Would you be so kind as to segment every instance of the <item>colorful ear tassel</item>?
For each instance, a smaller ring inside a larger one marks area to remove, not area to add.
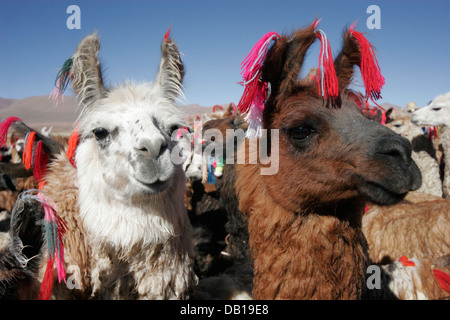
[[[385,80],[381,73],[377,58],[374,51],[373,46],[369,42],[363,35],[363,34],[355,30],[354,30],[356,23],[353,23],[349,29],[349,32],[359,44],[361,56],[361,61],[360,66],[361,73],[365,87],[365,92],[366,100],[370,98],[372,101],[377,100],[381,98],[381,90],[384,84],[385,84]]]
[[[63,95],[69,83],[70,79],[72,75],[71,70],[73,63],[73,58],[71,57],[65,61],[58,73],[55,82],[55,86],[50,95],[54,101],[57,106],[59,99],[64,96]]]
[[[280,37],[276,32],[269,32],[258,41],[244,60],[241,65],[243,80],[240,84],[244,85],[244,92],[237,106],[241,113],[248,113],[245,119],[249,124],[247,135],[248,138],[261,137],[262,115],[264,104],[268,95],[268,85],[260,79],[262,70],[262,66],[266,57],[268,49],[272,41],[277,41]]]
[[[319,94],[325,98],[323,99],[329,99],[327,98],[335,99],[339,96],[339,87],[336,72],[334,67],[334,63],[329,42],[326,35],[322,30],[318,29],[316,32],[316,35],[319,39],[321,43],[318,70],[316,79],[319,89]],[[317,23],[314,23],[315,26]]]
[[[75,157],[75,152],[79,142],[79,138],[78,127],[76,127],[72,132],[68,141],[68,145],[66,153],[66,155],[72,165],[72,166],[76,168]]]

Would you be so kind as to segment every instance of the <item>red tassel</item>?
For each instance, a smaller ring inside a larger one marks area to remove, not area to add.
[[[366,99],[370,98],[372,101],[377,100],[381,98],[381,90],[384,84],[385,84],[385,80],[381,73],[379,65],[372,45],[370,43],[360,32],[354,30],[356,22],[349,28],[349,33],[353,36],[358,43],[360,48],[361,56],[361,62],[360,66],[361,73],[365,87]]]
[[[38,300],[49,300],[51,295],[54,278],[53,271],[54,259],[56,258],[50,256],[47,260],[47,264],[46,269],[44,275],[43,281],[42,281],[38,297]]]
[[[316,36],[320,39],[321,45],[318,70],[316,80],[318,84],[319,90],[319,94],[323,96],[326,99],[330,98],[335,99],[339,96],[339,89],[337,77],[336,72],[334,67],[334,63],[329,42],[324,32],[320,29],[316,31]]]
[[[69,139],[68,143],[68,147],[66,152],[66,156],[67,156],[72,166],[76,168],[75,157],[75,152],[78,145],[79,140],[78,127],[74,129]]]
[[[215,105],[214,107],[213,105],[213,112],[214,114],[217,110],[218,109],[223,110],[223,107],[219,105]]]
[[[34,166],[33,174],[35,178],[37,181],[41,181],[44,177],[47,169],[48,159],[48,155],[43,149],[42,140],[37,143],[35,154],[33,168]]]
[[[433,272],[439,284],[445,291],[450,292],[450,275],[440,270],[436,269],[434,269]]]
[[[171,25],[165,34],[164,38],[164,42],[167,42],[170,36],[171,28],[172,27]]]
[[[33,153],[33,147],[35,139],[35,133],[36,132],[33,131],[29,132],[26,138],[25,145],[22,157],[22,161],[26,170],[30,169],[32,165]]]
[[[266,57],[269,46],[273,40],[277,41],[280,36],[275,32],[269,32],[258,41],[244,60],[241,65],[243,80],[240,84],[244,85],[244,92],[237,106],[241,113],[247,113],[254,107],[264,110],[264,103],[267,97],[267,84],[260,80],[262,66]]]
[[[11,124],[17,121],[23,121],[19,118],[15,117],[8,117],[3,120],[0,125],[0,146],[2,147],[6,147],[7,138],[7,134],[10,126],[11,126]]]

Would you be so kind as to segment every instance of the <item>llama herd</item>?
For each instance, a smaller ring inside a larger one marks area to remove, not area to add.
[[[382,121],[373,121],[360,107],[370,99],[377,100],[384,83],[371,44],[352,26],[343,33],[342,49],[334,60],[325,34],[315,22],[288,35],[266,34],[255,46],[243,63],[244,93],[240,102],[202,119],[189,119],[176,104],[183,91],[184,66],[177,46],[168,31],[162,42],[159,69],[153,83],[128,82],[112,87],[105,86],[98,56],[100,45],[97,34],[86,36],[63,66],[56,83],[56,95],[62,94],[69,81],[80,102],[81,111],[69,140],[35,132],[16,117],[6,118],[0,126],[0,140],[5,148],[8,134],[23,139],[23,149],[15,148],[19,162],[2,160],[0,167],[9,204],[0,204],[10,215],[0,234],[0,299],[257,299],[262,300],[283,299],[448,299],[450,295],[450,167],[444,164],[450,162],[450,93],[435,98],[429,105],[410,114],[397,111],[382,114]],[[318,68],[299,79],[309,47],[318,40],[321,46]],[[364,97],[351,90],[356,65],[360,68],[366,91]],[[238,139],[222,139],[230,132],[243,132],[246,138]],[[422,127],[440,127],[436,135],[424,135]],[[275,174],[261,174],[275,162],[277,170]],[[254,147],[254,141],[265,141],[266,150]],[[242,154],[244,161],[224,161],[237,159]]]

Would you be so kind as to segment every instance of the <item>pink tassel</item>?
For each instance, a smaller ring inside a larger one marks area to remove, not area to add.
[[[64,267],[64,247],[62,238],[66,231],[67,227],[63,220],[58,215],[55,203],[49,198],[40,193],[35,197],[43,204],[44,212],[44,222],[46,233],[48,256],[46,269],[39,293],[38,299],[43,300],[48,300],[50,297],[53,284],[53,266],[56,259],[56,265],[59,284],[62,280],[66,281],[66,275]]]
[[[23,121],[19,118],[15,117],[8,117],[3,120],[0,125],[0,146],[2,147],[6,147],[7,137],[8,131],[11,124],[17,121]]]
[[[319,94],[326,99],[330,98],[335,99],[339,96],[339,90],[337,76],[335,71],[333,59],[329,42],[324,32],[320,29],[315,32],[317,36],[321,42],[321,46],[319,60],[318,73],[317,71],[318,76],[316,79],[319,89]]]
[[[184,128],[179,128],[176,133],[176,138],[179,139],[185,135],[187,133],[189,133],[189,129],[186,127],[182,127]]]
[[[354,30],[356,22],[349,29],[349,33],[356,39],[359,44],[360,48],[361,56],[361,63],[360,67],[361,73],[365,87],[366,99],[370,98],[372,101],[377,100],[381,98],[381,89],[385,83],[385,79],[381,74],[380,68],[373,48],[369,41],[364,37],[362,33]]]
[[[244,60],[241,65],[243,80],[240,84],[244,85],[244,92],[237,106],[241,113],[247,113],[247,119],[250,124],[247,135],[253,136],[254,133],[260,132],[261,126],[261,116],[264,109],[264,104],[267,98],[267,92],[268,88],[267,84],[260,79],[262,66],[266,57],[270,43],[274,40],[277,40],[281,37],[275,32],[269,32],[258,41]]]

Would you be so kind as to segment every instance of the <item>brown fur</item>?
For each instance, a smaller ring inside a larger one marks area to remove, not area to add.
[[[353,100],[348,98],[346,89],[352,79],[354,64],[359,65],[359,48],[348,34],[344,33],[344,47],[335,62],[341,95],[335,100],[326,101],[318,95],[318,88],[314,81],[296,81],[307,50],[316,37],[312,26],[293,33],[290,39],[283,36],[269,49],[262,73],[262,79],[271,83],[271,95],[265,104],[263,115],[263,128],[267,129],[270,137],[272,128],[279,131],[279,171],[274,175],[260,175],[261,163],[236,165],[237,180],[236,187],[240,209],[248,220],[251,253],[254,260],[254,280],[253,299],[361,299],[365,290],[365,268],[370,262],[367,251],[367,244],[361,229],[361,221],[366,197],[380,204],[392,204],[401,200],[408,191],[416,189],[420,184],[420,174],[416,165],[411,160],[411,146],[409,142],[379,124],[365,119]],[[277,152],[274,142],[269,140],[269,152]],[[239,152],[247,152],[242,145]]]
[[[356,225],[352,226],[350,221],[342,221],[335,217],[312,212],[304,213],[294,213],[287,210],[274,200],[272,196],[265,187],[264,177],[258,174],[259,167],[254,165],[237,165],[237,173],[239,178],[236,185],[240,200],[240,209],[245,212],[248,219],[250,236],[251,252],[254,258],[255,271],[253,299],[355,299],[361,297],[363,288],[365,266],[368,262],[365,254],[364,237]],[[290,281],[285,281],[287,276]],[[285,201],[291,201],[285,197]]]
[[[369,246],[369,254],[374,263],[388,263],[396,260],[402,256],[415,257],[420,258],[427,257],[436,257],[445,255],[450,252],[450,234],[447,229],[450,224],[450,200],[441,198],[435,200],[411,203],[413,202],[406,201],[391,207],[384,207],[371,205],[369,210],[364,214],[362,226],[364,234],[367,239]],[[438,198],[428,195],[423,195],[429,198]]]
[[[57,156],[57,160],[51,163],[47,174],[45,178],[46,182],[43,191],[57,204],[59,214],[67,226],[68,231],[63,238],[65,253],[65,260],[66,266],[74,265],[80,268],[80,274],[74,273],[75,281],[81,285],[81,289],[68,290],[67,286],[64,282],[60,284],[55,279],[54,284],[53,293],[60,299],[88,298],[91,292],[90,281],[90,270],[91,250],[86,238],[86,233],[79,215],[77,201],[78,189],[74,183],[77,180],[76,175],[76,170],[70,163],[65,155],[63,154]],[[42,267],[42,272],[45,270],[46,262],[44,259]],[[68,273],[68,278],[73,274]]]

